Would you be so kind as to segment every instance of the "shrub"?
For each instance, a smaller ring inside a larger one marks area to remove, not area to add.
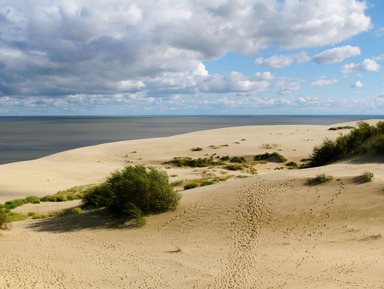
[[[368,151],[368,148],[365,143],[372,137],[376,137],[378,140],[377,134],[384,128],[384,124],[380,123],[377,124],[377,127],[372,126],[367,123],[363,122],[358,122],[358,127],[351,130],[349,134],[340,136],[334,141],[327,139],[324,140],[323,144],[319,146],[314,148],[314,151],[310,157],[310,160],[308,166],[313,167],[320,166],[326,164],[330,162],[339,160],[344,158],[355,153],[360,152]],[[380,142],[377,142],[377,147],[380,147]],[[381,144],[384,144],[384,140],[382,140]],[[375,147],[376,140],[373,145]]]
[[[0,209],[0,230],[7,230],[11,229],[11,224],[10,219],[8,214],[4,209]]]
[[[312,185],[320,184],[323,183],[328,182],[332,180],[333,180],[333,176],[329,175],[327,175],[323,173],[324,174],[321,174],[312,179],[309,179],[307,182],[307,184]]]
[[[293,167],[298,167],[298,164],[296,162],[290,161],[292,162],[288,162],[286,165],[286,166]]]
[[[91,205],[95,207],[106,207],[108,213],[125,221],[135,219],[138,215],[138,210],[144,215],[152,213],[159,213],[176,207],[181,196],[173,188],[169,183],[168,176],[163,172],[152,168],[146,169],[144,166],[139,165],[135,166],[127,166],[124,170],[115,172],[104,183],[88,193],[84,201],[84,206]]]
[[[89,191],[89,192],[84,195],[83,202],[83,207],[92,207],[97,208],[106,207],[110,206],[115,195],[108,184],[107,183],[103,183],[103,184],[96,186]]]
[[[237,156],[233,157],[230,161],[230,162],[235,163],[241,163],[246,162],[245,158],[243,157],[238,157]]]
[[[365,171],[361,177],[365,182],[369,182],[372,181],[372,180],[374,176],[375,175],[371,172],[367,171],[366,172]]]
[[[222,161],[229,161],[230,159],[230,157],[228,156],[224,156],[219,159]]]
[[[195,147],[197,148],[192,148],[191,151],[200,151],[204,150],[200,147]]]
[[[189,183],[184,186],[184,190],[186,190],[196,188],[200,186],[200,184],[196,182],[191,182],[193,183]]]
[[[373,145],[373,147],[376,151],[377,152],[381,154],[383,154],[384,152],[384,134],[379,134],[373,142],[372,147]]]
[[[186,166],[191,167],[201,167],[216,166],[223,165],[223,163],[221,162],[214,161],[213,158],[202,158],[194,159],[187,157],[176,157],[172,160],[164,163],[165,164],[173,164],[180,167]]]
[[[243,170],[245,168],[241,165],[235,164],[230,164],[226,166],[225,165],[225,169],[235,171],[239,170]]]
[[[40,203],[40,198],[39,198],[35,196],[32,196],[28,197],[25,199],[27,202],[32,204],[36,204]]]
[[[5,204],[5,208],[9,209],[10,210],[15,208],[24,204],[27,204],[27,201],[24,199],[17,199],[15,200],[6,202]]]
[[[268,153],[256,155],[254,158],[255,161],[266,160],[270,160],[275,159],[279,161],[280,162],[285,162],[288,160],[285,157],[280,154],[276,152],[272,152],[274,153]]]
[[[203,186],[205,186],[214,184],[214,182],[206,180],[204,181],[202,181],[200,185]]]

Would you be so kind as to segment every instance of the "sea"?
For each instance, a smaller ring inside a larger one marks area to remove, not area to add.
[[[36,159],[49,155],[71,149],[117,141],[164,137],[196,131],[228,127],[256,125],[329,125],[337,123],[371,119],[383,119],[384,115],[356,115],[324,116],[318,115],[314,116],[304,115],[287,116],[275,115],[260,115],[256,116],[48,116],[18,117],[0,117],[0,164],[10,163]]]

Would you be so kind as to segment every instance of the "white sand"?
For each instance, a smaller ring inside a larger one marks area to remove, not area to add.
[[[30,220],[14,223],[12,231],[0,232],[0,246],[2,254],[0,261],[0,288],[384,288],[384,242],[381,237],[384,233],[384,157],[367,156],[322,167],[302,170],[273,170],[283,165],[271,163],[257,166],[258,174],[245,179],[232,179],[226,182],[182,192],[182,199],[178,210],[148,217],[144,228],[114,229],[103,216],[94,212],[52,219]],[[314,146],[321,143],[324,137],[336,138],[341,131],[329,131],[327,126],[255,126],[205,131],[165,138],[120,142],[68,151],[37,160],[0,166],[1,202],[31,195],[42,196],[75,186],[101,182],[112,171],[122,168],[130,162],[161,167],[175,180],[200,178],[209,174],[225,176],[220,169],[191,169],[167,168],[162,163],[176,156],[204,157],[208,155],[252,156],[256,154],[276,151],[263,148],[263,144],[280,144],[280,153],[293,162],[309,156]],[[334,176],[334,181],[316,186],[305,185],[307,179],[324,172]],[[21,212],[36,211],[53,211],[44,204],[23,206],[16,209]],[[371,183],[360,184],[354,178],[369,170],[376,175]],[[72,207],[79,204],[67,202],[50,205]],[[204,148],[199,152],[191,152],[192,147]],[[229,145],[215,149],[208,146]]]

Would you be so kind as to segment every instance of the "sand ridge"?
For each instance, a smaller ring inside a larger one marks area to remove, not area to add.
[[[145,227],[118,229],[112,226],[100,212],[89,212],[84,214],[41,220],[28,220],[15,223],[12,231],[3,232],[0,238],[2,257],[0,261],[0,288],[11,288],[384,288],[384,253],[383,249],[384,193],[383,189],[384,171],[382,159],[373,161],[369,155],[365,160],[349,160],[323,167],[303,170],[274,170],[274,166],[260,170],[260,174],[243,179],[234,179],[214,185],[183,191],[181,202],[177,210],[148,217]],[[324,135],[336,137],[339,133],[332,133],[322,126],[281,126],[264,128],[242,128],[204,132],[191,134],[156,140],[145,140],[134,143],[124,143],[125,149],[120,148],[120,152],[136,149],[141,161],[160,166],[164,158],[168,158],[176,153],[193,154],[189,149],[201,145],[207,151],[210,144],[229,143],[228,147],[220,148],[233,155],[266,151],[260,146],[267,142],[281,144],[281,153],[289,159],[305,157],[312,148],[306,146],[307,139],[313,139],[312,143],[321,142]],[[333,175],[334,179],[330,182],[316,185],[307,185],[307,179],[324,172]],[[148,149],[152,144],[159,150],[165,145],[174,149],[164,151],[164,156],[156,152],[143,155],[137,147]],[[365,183],[358,182],[356,177],[366,170],[375,172],[373,182]],[[39,161],[54,160],[75,164],[65,152]],[[113,153],[118,158],[117,149],[122,143],[105,145],[116,148]],[[182,174],[181,170],[163,168],[168,172]],[[91,158],[84,154],[81,161],[90,162]],[[194,173],[190,169],[183,174],[187,176]],[[99,149],[98,161],[104,155]],[[84,152],[96,148],[85,148],[80,151]],[[261,139],[262,133],[269,136]],[[75,156],[79,151],[71,151]],[[123,164],[118,161],[116,167]],[[217,132],[217,137],[210,138]]]

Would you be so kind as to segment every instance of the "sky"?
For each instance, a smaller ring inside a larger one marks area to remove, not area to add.
[[[182,115],[379,115],[384,114],[384,0],[328,0],[131,0],[0,0],[0,116],[19,115]]]

